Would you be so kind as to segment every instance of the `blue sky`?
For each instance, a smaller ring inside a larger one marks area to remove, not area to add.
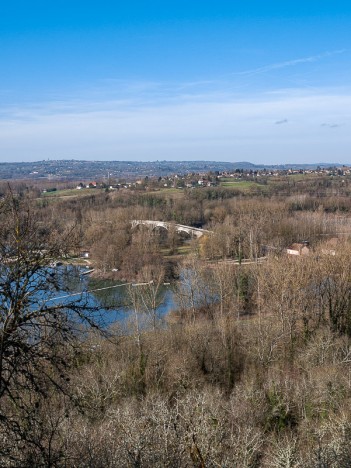
[[[248,160],[256,163],[351,162],[351,3],[338,1],[194,1],[129,1],[13,1],[0,5],[0,162],[48,159],[141,160],[169,159],[186,160],[202,159],[228,161]]]

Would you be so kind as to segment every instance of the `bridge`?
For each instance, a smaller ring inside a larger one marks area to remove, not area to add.
[[[150,226],[152,229],[159,228],[163,228],[169,230],[173,225],[177,232],[183,232],[189,235],[194,237],[199,238],[205,234],[212,234],[212,231],[207,230],[193,227],[179,224],[174,224],[170,222],[159,221],[149,220],[131,220],[132,228],[134,228],[140,225]]]

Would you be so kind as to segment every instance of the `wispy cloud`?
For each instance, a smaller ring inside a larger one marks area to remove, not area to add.
[[[277,63],[271,64],[253,69],[235,73],[233,75],[245,76],[249,76],[254,75],[265,73],[273,70],[282,69],[287,67],[291,67],[296,66],[301,64],[310,63],[316,62],[333,56],[345,53],[348,49],[339,49],[341,50],[329,51],[325,52],[321,54],[290,60],[284,61]]]
[[[324,123],[320,125],[323,127],[325,127],[333,129],[336,128],[338,128],[342,125],[335,123]]]
[[[233,160],[248,159],[254,162],[278,163],[290,160],[300,162],[310,160],[329,161],[334,154],[340,162],[349,163],[349,151],[351,138],[346,125],[351,122],[351,90],[321,90],[314,92],[287,90],[278,94],[261,93],[236,97],[232,95],[223,96],[220,92],[215,100],[215,94],[168,100],[157,103],[135,97],[124,101],[116,99],[57,101],[2,110],[0,118],[0,161],[38,159],[49,157],[62,158],[78,157],[88,159],[136,159],[140,160],[161,159],[204,159]],[[328,131],[322,127],[336,128],[336,124],[343,126],[337,131]],[[278,121],[276,116],[286,116]],[[281,126],[278,130],[272,122]]]

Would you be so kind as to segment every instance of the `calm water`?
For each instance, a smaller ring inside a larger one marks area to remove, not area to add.
[[[132,321],[135,316],[135,312],[132,306],[130,296],[128,292],[128,286],[124,286],[116,281],[95,279],[83,274],[86,270],[82,268],[67,266],[55,268],[56,273],[60,278],[61,289],[56,293],[52,301],[57,301],[61,303],[68,303],[74,301],[78,303],[97,308],[96,316],[107,326],[117,322],[125,322]],[[174,294],[170,286],[162,286],[158,295],[157,302],[159,305],[156,310],[156,316],[160,319],[173,309],[175,308]],[[150,321],[150,314],[145,313],[145,307],[141,298],[139,309],[139,318],[141,324]],[[140,288],[135,285],[135,289]]]

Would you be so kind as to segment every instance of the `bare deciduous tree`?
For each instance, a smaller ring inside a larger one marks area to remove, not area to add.
[[[0,406],[0,429],[7,432],[13,443],[23,441],[34,446],[39,444],[33,430],[33,418],[42,401],[55,390],[66,394],[68,377],[67,373],[71,360],[77,349],[77,332],[85,324],[93,325],[94,321],[83,301],[56,300],[57,292],[65,290],[65,279],[60,270],[52,267],[53,262],[65,255],[74,242],[74,231],[58,232],[48,226],[37,222],[33,211],[26,205],[11,195],[2,202],[0,209]],[[6,448],[0,445],[0,453]],[[7,444],[7,448],[11,451],[12,447]]]

